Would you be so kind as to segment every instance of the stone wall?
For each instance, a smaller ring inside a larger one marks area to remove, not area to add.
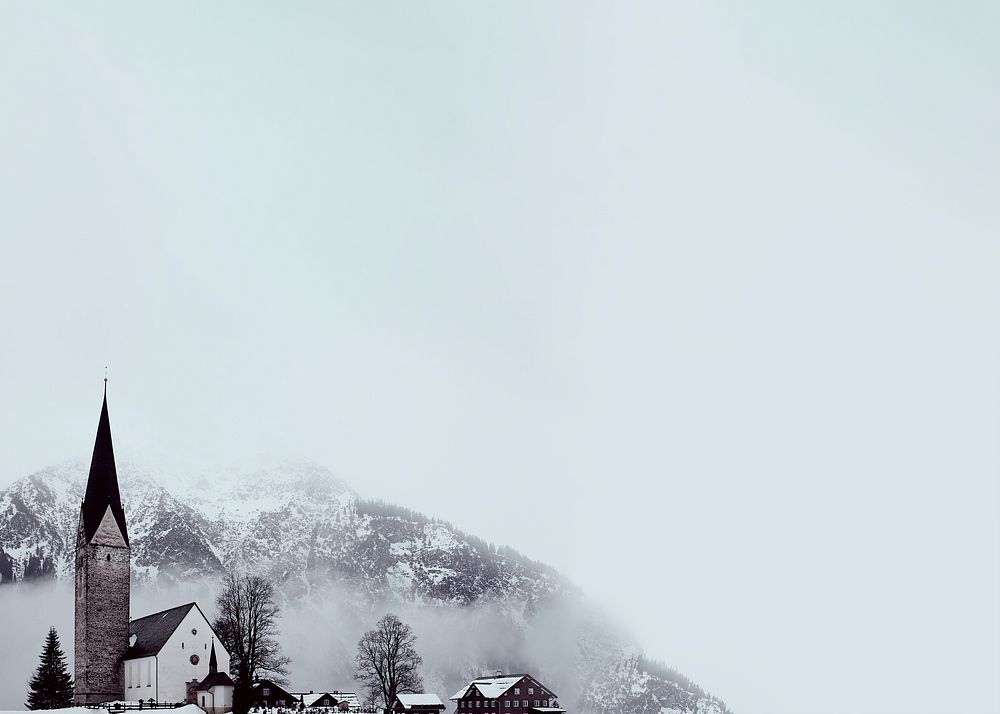
[[[130,550],[126,545],[78,544],[76,555],[75,604],[75,700],[77,704],[90,704],[122,699],[124,695],[123,658],[127,650],[129,633]]]

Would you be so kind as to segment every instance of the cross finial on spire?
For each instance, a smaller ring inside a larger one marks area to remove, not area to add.
[[[212,639],[211,649],[209,663],[209,675],[218,673],[218,668],[216,652],[214,644],[214,635]]]

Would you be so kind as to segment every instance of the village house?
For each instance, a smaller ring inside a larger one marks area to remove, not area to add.
[[[356,694],[349,692],[340,692],[336,690],[325,692],[310,691],[308,692],[291,692],[293,696],[297,697],[306,709],[316,709],[333,710],[343,712],[357,711],[360,707]]]
[[[556,694],[528,674],[517,674],[505,675],[499,673],[492,677],[483,677],[473,680],[453,695],[450,699],[456,702],[456,714],[483,714],[484,710],[506,714],[564,714],[565,710],[559,707]]]
[[[306,708],[339,710],[339,701],[330,692],[316,692],[312,690],[308,692],[291,692],[292,695],[298,698],[299,702]]]
[[[250,695],[251,709],[290,708],[301,703],[299,695],[291,693],[271,680],[267,679],[261,679],[255,683]]]
[[[437,695],[432,693],[402,693],[397,695],[391,708],[395,712],[420,712],[435,713],[444,711],[446,707]]]
[[[338,701],[338,707],[340,711],[355,712],[362,711],[362,706],[359,698],[357,694],[353,692],[346,692],[335,690],[331,693]],[[321,706],[318,704],[313,704],[314,707]]]

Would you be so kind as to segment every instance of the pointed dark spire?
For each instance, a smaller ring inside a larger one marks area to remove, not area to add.
[[[96,532],[109,505],[127,545],[128,539],[124,512],[122,508],[114,456],[107,401],[107,378],[105,378],[104,398],[95,443],[85,496],[82,506],[82,516],[86,539],[89,543]]]
[[[218,670],[217,659],[214,643],[214,639],[213,637],[211,648],[209,663],[209,674],[216,674]]]

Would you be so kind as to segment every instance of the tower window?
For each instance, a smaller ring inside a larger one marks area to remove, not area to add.
[[[109,554],[107,554],[106,559],[109,563],[111,560],[111,555]]]

